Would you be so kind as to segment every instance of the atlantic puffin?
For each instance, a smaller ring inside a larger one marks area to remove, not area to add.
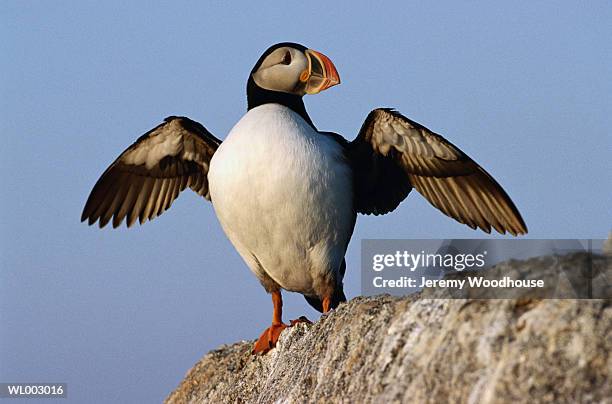
[[[448,216],[474,229],[519,235],[527,233],[527,228],[518,210],[507,194],[491,175],[448,140],[390,108],[376,108],[369,113],[355,139],[350,141],[335,133],[319,131],[306,111],[303,95],[316,94],[340,83],[339,75],[332,61],[321,53],[299,44],[286,42],[271,46],[261,56],[249,74],[247,85],[247,112],[231,130],[223,142],[211,134],[203,125],[186,117],[171,116],[136,140],[102,174],[87,199],[81,218],[91,225],[97,221],[101,228],[111,221],[116,228],[126,219],[127,227],[153,219],[168,209],[181,192],[188,187],[211,202],[224,232],[267,292],[272,296],[273,310],[272,325],[263,332],[254,346],[253,353],[265,353],[274,347],[283,329],[281,290],[301,293],[313,308],[326,313],[344,301],[343,282],[346,266],[344,257],[355,225],[357,214],[380,215],[393,211],[414,188],[432,205]]]

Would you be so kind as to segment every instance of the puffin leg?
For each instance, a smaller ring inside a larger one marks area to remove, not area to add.
[[[323,313],[327,313],[330,311],[331,303],[331,298],[329,297],[324,297],[322,301]]]
[[[282,331],[288,326],[282,323],[282,296],[280,290],[272,291],[273,313],[272,325],[263,332],[254,346],[251,354],[264,354],[274,348]]]

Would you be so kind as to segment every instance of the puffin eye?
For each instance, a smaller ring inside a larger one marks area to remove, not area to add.
[[[288,51],[287,51],[284,56],[281,62],[281,63],[285,65],[289,65],[291,62],[291,53]]]

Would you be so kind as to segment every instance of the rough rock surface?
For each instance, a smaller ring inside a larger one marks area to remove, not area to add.
[[[190,370],[181,384],[167,399],[167,403],[242,402],[335,403],[451,402],[470,403],[539,402],[562,403],[612,403],[612,305],[610,300],[539,300],[526,297],[512,300],[453,300],[436,298],[436,292],[426,290],[408,297],[398,298],[386,295],[355,298],[311,325],[300,324],[284,331],[277,347],[264,357],[250,355],[253,340],[223,346],[207,354]],[[584,254],[574,254],[563,258],[507,262],[501,265],[518,272],[539,268],[549,273],[556,268],[567,268],[586,258]],[[604,256],[589,257],[594,266],[597,283],[610,283],[610,262]]]

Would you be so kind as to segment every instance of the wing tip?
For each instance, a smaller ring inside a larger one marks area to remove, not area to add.
[[[107,226],[107,224],[111,222],[112,218],[112,228],[115,229],[121,226],[124,222],[124,218],[119,219],[116,215],[112,215],[108,220],[103,220],[102,216],[99,218],[95,218],[92,216],[81,216],[81,223],[87,221],[87,226],[92,226],[97,223],[99,228],[102,229]],[[137,222],[141,225],[147,221],[147,218],[143,218],[143,220],[137,220],[138,218],[137,216],[133,221],[129,222],[125,219],[126,227],[128,228],[132,227]]]
[[[100,229],[101,229],[105,227],[108,221],[104,221],[102,216],[98,217],[96,217],[92,214],[88,213],[86,215],[85,211],[81,216],[81,220],[80,221],[81,223],[85,222],[89,226],[94,226],[97,222]]]
[[[528,230],[526,225],[524,223],[520,223],[517,227],[503,227],[499,229],[495,228],[496,231],[500,234],[504,235],[508,233],[514,237],[524,236],[524,235],[528,234]],[[489,233],[491,232],[486,232]]]
[[[517,237],[518,236],[528,235],[528,230],[527,226],[523,223],[522,223],[520,228],[513,233],[513,236]]]

